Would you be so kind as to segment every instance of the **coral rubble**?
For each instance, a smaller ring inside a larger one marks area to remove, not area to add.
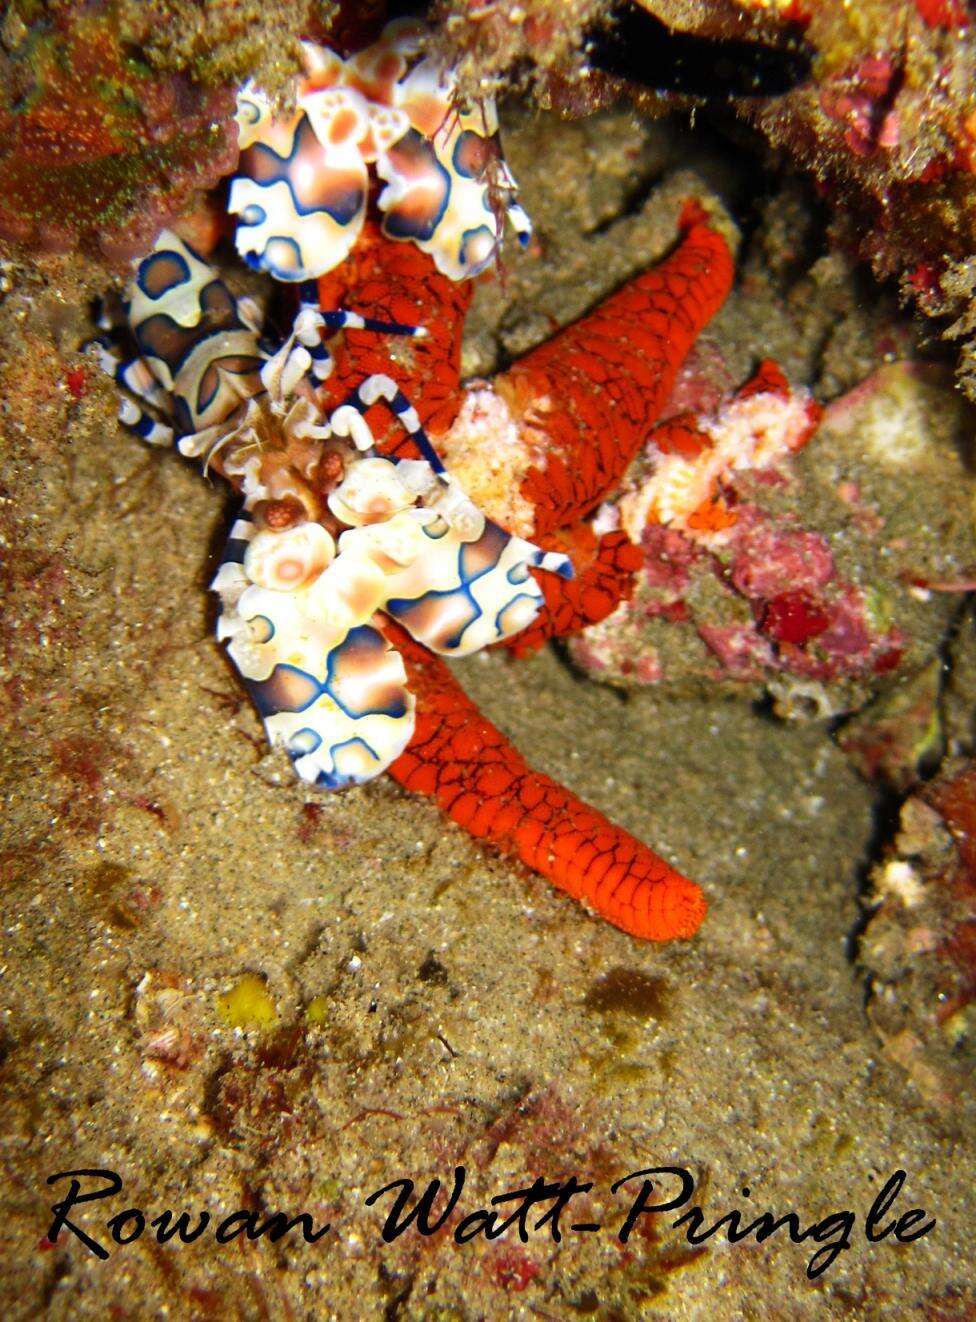
[[[886,1053],[906,1070],[925,1100],[949,1109],[961,1090],[969,1088],[976,1054],[976,761],[955,759],[902,806],[899,831],[886,857],[872,873],[871,914],[860,943],[859,956],[870,986],[869,1016],[885,1045]]]
[[[768,687],[784,714],[833,715],[860,705],[871,693],[930,664],[976,555],[971,513],[973,483],[966,466],[967,408],[936,374],[908,363],[885,366],[827,408],[821,426],[812,436],[810,397],[768,374],[715,410],[675,415],[652,431],[623,496],[603,508],[597,526],[628,528],[641,543],[645,563],[633,598],[571,645],[573,658],[590,674],[626,686],[648,684]]]

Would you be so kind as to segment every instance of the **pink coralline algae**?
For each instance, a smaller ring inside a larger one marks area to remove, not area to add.
[[[736,541],[734,558],[730,567],[730,579],[736,590],[748,599],[772,602],[790,596],[811,595],[826,587],[835,576],[835,569],[829,546],[821,535],[805,531],[778,531],[765,520],[757,517],[754,526],[745,525]]]
[[[180,73],[158,73],[133,56],[120,34],[118,6],[111,2],[81,6],[55,5],[32,27],[24,27],[0,54],[0,237],[49,251],[63,251],[81,244],[95,245],[112,260],[128,259],[148,247],[162,225],[186,207],[196,192],[210,188],[233,168],[238,153],[232,89],[206,88]]]
[[[903,291],[925,314],[955,319],[945,334],[968,342],[963,354],[961,379],[973,396],[972,294],[966,282],[976,236],[976,190],[976,112],[973,95],[976,60],[976,15],[966,0],[916,0],[896,6],[867,0],[859,5],[822,4],[813,7],[806,37],[818,54],[809,80],[783,97],[743,106],[742,113],[762,130],[775,147],[788,151],[797,164],[812,171],[821,194],[836,213],[835,235],[869,261],[879,277],[899,277]]]
[[[820,107],[824,114],[839,125],[846,145],[856,156],[865,157],[899,146],[899,113],[890,106],[898,90],[898,68],[889,56],[868,56],[848,71],[835,75],[824,83],[819,94]]]
[[[644,561],[633,598],[570,645],[574,661],[595,677],[622,685],[722,686],[754,692],[768,687],[785,715],[835,714],[855,708],[893,676],[912,672],[932,658],[946,605],[919,588],[934,557],[962,566],[976,551],[966,505],[967,478],[945,508],[959,506],[942,522],[949,535],[941,548],[924,509],[915,522],[903,501],[903,465],[928,465],[933,445],[924,376],[905,364],[884,369],[830,406],[818,431],[823,412],[804,389],[791,388],[774,364],[766,363],[745,387],[716,407],[673,415],[653,429],[620,497],[601,509],[596,525],[603,531],[622,526],[641,545]],[[687,380],[680,387],[683,401],[692,393]]]

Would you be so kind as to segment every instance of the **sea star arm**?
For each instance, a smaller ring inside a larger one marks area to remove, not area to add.
[[[435,438],[451,426],[460,405],[460,360],[463,326],[472,295],[471,281],[457,282],[440,273],[429,256],[411,244],[394,242],[381,234],[369,220],[358,244],[345,264],[318,280],[321,307],[368,307],[371,316],[404,325],[424,327],[425,335],[394,347],[355,327],[347,328],[336,350],[334,374],[328,385],[336,404],[357,388],[364,379],[376,375],[393,375],[406,396],[415,402],[421,423]],[[417,457],[411,441],[378,406],[365,415],[381,453],[394,458]]]
[[[731,250],[697,203],[688,204],[682,217],[683,239],[666,260],[635,278],[589,313],[494,378],[494,388],[507,402],[533,460],[521,483],[521,494],[534,510],[533,535],[539,536],[579,522],[620,479],[670,395],[677,373],[700,331],[722,305],[731,287],[734,271]]]
[[[504,644],[517,658],[538,650],[552,638],[570,635],[605,619],[621,602],[630,598],[634,588],[635,575],[642,563],[641,550],[621,531],[613,531],[597,539],[586,525],[581,525],[580,535],[546,539],[547,548],[557,547],[570,555],[577,576],[569,580],[541,574],[535,575],[543,594],[545,603],[532,623]]]
[[[693,936],[707,909],[701,890],[641,843],[545,775],[533,771],[502,733],[479,712],[444,664],[392,623],[383,628],[406,662],[410,685],[417,698],[416,729],[408,749],[388,768],[393,777],[408,789],[432,797],[441,809],[473,835],[518,858],[593,911],[633,936],[660,941]]]

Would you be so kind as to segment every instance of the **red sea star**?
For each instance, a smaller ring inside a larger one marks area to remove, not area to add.
[[[531,525],[523,530],[548,547],[573,550],[579,577],[569,582],[539,575],[547,606],[527,632],[512,641],[517,654],[605,617],[629,591],[641,556],[621,532],[595,538],[584,520],[619,480],[667,399],[676,375],[700,330],[721,306],[732,284],[733,266],[730,250],[697,204],[690,203],[682,218],[683,240],[663,263],[640,275],[584,317],[495,377],[489,388],[514,426],[524,463],[519,491]],[[656,941],[693,935],[706,913],[702,891],[644,846],[547,777],[531,771],[519,754],[464,694],[445,665],[393,626],[388,630],[408,664],[412,687],[418,696],[418,722],[411,745],[389,770],[406,788],[429,795],[459,824],[524,862],[626,932]],[[430,258],[411,245],[393,243],[371,228],[344,264],[318,282],[323,307],[365,307],[373,316],[428,328],[428,338],[412,341],[395,365],[398,384],[413,399],[423,424],[451,463],[451,430],[466,399],[460,384],[460,342],[471,289],[439,274]],[[365,378],[390,367],[387,347],[366,333],[347,330],[325,390],[333,407]],[[377,406],[366,416],[380,449],[388,455],[410,455],[411,446]]]

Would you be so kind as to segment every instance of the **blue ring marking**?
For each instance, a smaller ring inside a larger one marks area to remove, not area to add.
[[[186,436],[196,430],[191,410],[189,405],[181,393],[174,391],[171,397],[173,413],[174,426],[179,436]]]
[[[483,225],[466,231],[462,234],[459,246],[459,260],[468,272],[469,276],[475,276],[485,270],[494,258],[499,242],[498,237],[490,227]],[[486,233],[491,241],[491,249],[487,257],[477,263],[470,260],[467,254],[468,248],[475,238]]]
[[[413,637],[413,631],[410,627],[409,616],[415,608],[431,600],[443,600],[456,597],[466,600],[472,611],[471,616],[460,625],[456,632],[448,636],[438,647],[453,651],[459,647],[468,628],[483,616],[483,612],[465,583],[461,583],[458,587],[438,591],[430,590],[413,599],[390,599],[384,609],[389,614],[398,619]]]
[[[250,203],[238,215],[238,224],[247,227],[252,227],[262,225],[267,219],[267,213],[262,207],[255,203]]]
[[[282,712],[300,713],[309,709],[323,695],[324,687],[315,677],[295,666],[284,663],[276,665],[266,680],[245,680],[261,717],[267,717]],[[282,706],[273,702],[269,696],[269,690],[273,689],[275,678],[285,672],[298,675],[314,690],[307,701],[296,706]]]
[[[322,737],[314,730],[307,726],[290,736],[287,742],[287,750],[290,756],[294,759],[307,755],[316,751],[323,743]]]
[[[401,335],[414,335],[417,327],[406,324],[367,317],[363,317],[364,327],[353,327],[353,329],[361,329],[380,334]],[[349,312],[345,310],[335,310],[322,312],[326,327],[332,330],[343,329],[348,323]]]
[[[239,110],[248,114],[247,126],[251,126],[255,124],[261,119],[262,108],[258,102],[246,96],[242,93],[238,98],[237,106]]]
[[[458,551],[457,571],[461,582],[466,584],[475,582],[497,568],[506,547],[512,540],[509,534],[493,521],[486,518],[484,530],[476,542],[462,543]],[[469,559],[473,558],[477,549],[484,548],[486,542],[493,553],[490,563],[476,573],[471,571],[468,566]]]
[[[498,612],[495,619],[495,629],[497,636],[501,638],[506,636],[506,631],[503,622],[504,615],[519,602],[525,600],[532,602],[535,607],[535,615],[538,615],[541,602],[538,598],[526,593],[521,593],[509,600]]]
[[[143,319],[134,329],[136,342],[143,358],[161,358],[175,379],[192,353],[209,341],[232,331],[250,331],[240,319],[236,301],[223,281],[216,277],[200,290],[198,301],[199,318],[195,326],[183,326],[166,313],[159,312]],[[180,356],[171,361],[157,352],[145,339],[145,327],[165,323],[187,341],[185,348]],[[232,320],[214,329],[206,324],[207,314],[212,311],[210,303],[217,292],[224,295],[232,312]],[[225,353],[214,358],[227,357]]]
[[[198,395],[195,412],[198,417],[202,418],[219,393],[221,383],[220,372],[216,365],[219,360],[212,360],[207,370],[212,370],[216,378],[215,384],[205,399]],[[206,372],[202,375],[206,376]]]
[[[407,434],[415,443],[436,474],[441,475],[446,472],[446,468],[422,426],[415,431],[407,430]],[[344,402],[346,406],[351,406],[364,417],[372,406],[363,399],[360,386],[349,395]],[[399,389],[389,405],[399,420],[401,414],[412,406]],[[376,403],[385,402],[381,397]]]
[[[243,564],[249,542],[243,539],[229,538],[225,547],[222,564]]]
[[[435,523],[422,525],[421,528],[423,534],[433,541],[438,541],[448,534],[450,530],[449,524],[439,515]]]
[[[366,195],[362,188],[348,189],[337,197],[336,202],[331,206],[321,204],[306,208],[298,201],[287,167],[292,165],[303,145],[303,138],[309,135],[314,139],[316,146],[320,145],[307,118],[304,114],[296,129],[291,150],[288,155],[282,156],[264,143],[253,143],[244,153],[245,157],[252,154],[257,159],[269,158],[276,177],[263,180],[256,179],[246,165],[237,177],[246,178],[260,189],[268,189],[278,182],[285,182],[288,187],[296,214],[303,217],[326,213],[340,226],[346,226],[358,215]]]
[[[162,249],[153,253],[139,264],[136,277],[136,284],[143,294],[154,301],[163,298],[175,288],[188,282],[191,274],[189,265],[180,253],[173,249]],[[155,294],[146,288],[144,281],[154,267],[162,261],[166,263],[175,262],[180,270],[179,277],[172,280]]]
[[[350,630],[345,639],[329,655],[325,681],[321,684],[321,693],[329,696],[349,719],[354,721],[370,715],[384,715],[398,720],[408,712],[405,698],[397,698],[390,709],[381,707],[359,711],[349,708],[339,697],[332,686],[337,681],[336,668],[350,644],[354,648],[362,641],[378,653],[388,651],[385,642],[377,631],[368,625],[362,625]]]
[[[336,761],[336,755],[345,749],[360,745],[369,755],[375,761],[380,762],[379,754],[361,737],[355,736],[343,742],[332,746],[331,750],[334,766]]]
[[[273,235],[268,238],[260,254],[252,252],[245,255],[245,261],[254,269],[262,271],[285,283],[293,283],[297,280],[307,279],[307,268],[301,248],[297,241],[287,236]],[[293,250],[296,257],[296,267],[287,268],[277,265],[268,255],[268,249],[271,243]]]
[[[276,634],[276,629],[272,620],[268,617],[262,614],[257,614],[252,617],[250,622],[261,621],[267,625],[269,631],[266,637],[257,641],[263,645],[272,641]]]
[[[423,158],[425,164],[434,167],[445,183],[443,202],[436,216],[429,220],[418,224],[394,213],[385,212],[381,230],[390,238],[423,242],[432,239],[448,208],[451,192],[451,176],[437,158],[432,145],[415,129],[411,127],[389,152],[394,161],[397,153],[406,154],[414,159]]]
[[[318,773],[315,783],[323,788],[335,790],[342,789],[354,784],[361,784],[373,778],[376,772],[369,772],[357,774],[323,770]],[[331,750],[334,767],[336,753],[342,749],[356,745],[361,745],[377,764],[381,761],[376,752],[363,739],[356,737],[334,746]]]
[[[492,140],[470,129],[465,129],[459,134],[451,158],[453,167],[461,178],[476,180],[484,177],[488,161],[489,149],[485,148],[482,168],[476,173],[464,167],[461,162],[461,156],[472,138],[487,144]]]
[[[147,413],[140,410],[140,415],[135,423],[131,424],[131,429],[142,439],[146,439],[150,436],[157,425],[156,421]]]

